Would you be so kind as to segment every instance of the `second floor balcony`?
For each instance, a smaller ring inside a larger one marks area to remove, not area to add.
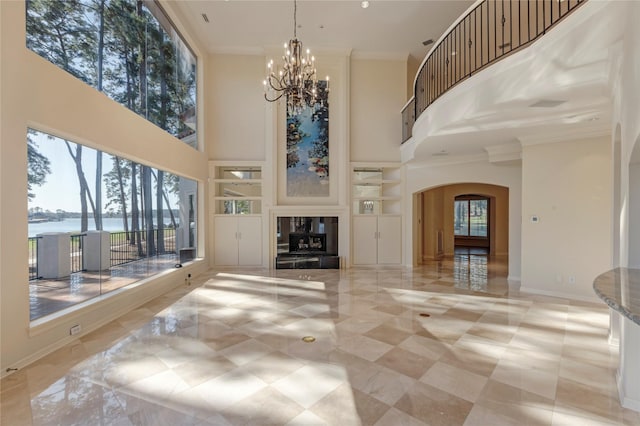
[[[492,1],[477,1],[435,44],[422,63],[415,78],[413,96],[402,111],[402,161],[440,161],[442,156],[459,155],[470,156],[491,155],[491,147],[510,145],[520,146],[521,141],[568,134],[601,132],[608,124],[609,112],[607,90],[610,52],[618,45],[622,35],[623,9],[611,1],[570,0]]]

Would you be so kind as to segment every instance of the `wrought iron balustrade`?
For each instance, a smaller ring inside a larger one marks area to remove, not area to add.
[[[462,81],[491,64],[523,48],[536,40],[581,5],[588,0],[485,0],[478,4],[465,15],[461,17],[448,33],[434,46],[425,58],[417,74],[415,81],[413,102],[409,101],[402,111],[403,129],[403,143],[411,137],[413,124],[423,111],[443,94]]]

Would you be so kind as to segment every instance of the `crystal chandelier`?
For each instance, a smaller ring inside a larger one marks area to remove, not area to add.
[[[310,49],[305,50],[307,55],[303,56],[302,44],[297,38],[297,4],[294,0],[294,38],[284,45],[285,53],[282,67],[278,67],[271,59],[267,64],[267,76],[263,82],[265,99],[270,102],[276,102],[285,95],[288,115],[298,114],[306,106],[314,108],[318,101],[318,89],[317,72],[315,66],[315,57],[310,55]],[[328,82],[328,77],[325,91],[329,89]]]

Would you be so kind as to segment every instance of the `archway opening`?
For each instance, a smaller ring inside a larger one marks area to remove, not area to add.
[[[418,216],[414,222],[414,234],[419,243],[415,247],[418,264],[455,254],[456,247],[475,247],[484,249],[488,255],[507,257],[509,252],[509,189],[502,186],[478,183],[457,183],[428,189],[417,193],[414,199],[416,204],[414,211]]]

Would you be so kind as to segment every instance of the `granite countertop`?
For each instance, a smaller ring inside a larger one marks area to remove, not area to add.
[[[640,326],[640,269],[616,268],[600,275],[594,280],[593,287],[596,294],[613,309],[619,312]]]

